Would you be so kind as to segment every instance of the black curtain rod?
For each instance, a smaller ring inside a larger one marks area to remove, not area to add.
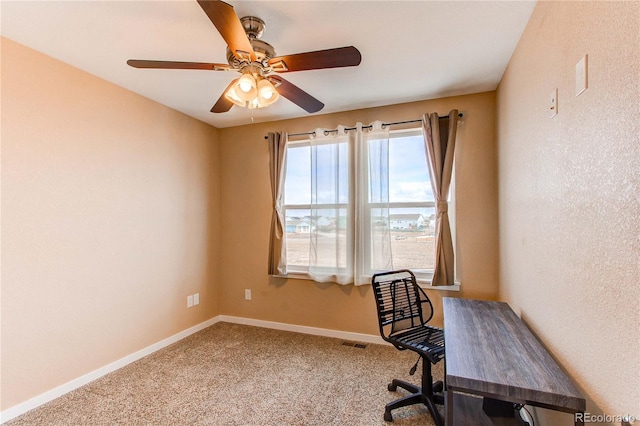
[[[421,122],[421,119],[417,119],[413,120],[401,121],[398,122],[382,123],[382,128],[388,126]],[[315,135],[315,130],[310,132],[306,132],[290,134],[288,136],[292,137],[299,136],[311,135]],[[334,133],[338,132],[338,129],[331,130],[324,130],[325,137],[330,133]],[[357,127],[353,127],[349,128],[346,128],[343,130],[348,131],[357,129]],[[363,128],[371,129],[373,127],[370,125],[368,126],[363,126]],[[448,116],[442,116],[438,119],[448,119]],[[463,117],[463,113],[459,113],[457,117]],[[264,136],[264,139],[268,139],[268,136]]]

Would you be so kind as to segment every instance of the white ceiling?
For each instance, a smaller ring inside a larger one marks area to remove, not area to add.
[[[284,77],[323,102],[325,106],[319,114],[495,90],[533,9],[535,1],[267,1],[230,1],[239,17],[250,15],[257,16],[267,23],[262,39],[274,46],[278,55],[283,55],[352,45],[360,50],[363,62],[357,67],[287,73]],[[309,115],[284,97],[268,108],[252,111],[234,106],[228,113],[212,114],[210,109],[236,73],[193,70],[167,70],[135,69],[126,65],[126,59],[145,59],[226,63],[225,42],[195,0],[163,1],[0,1],[1,35],[220,128],[251,123],[252,113],[255,123]]]

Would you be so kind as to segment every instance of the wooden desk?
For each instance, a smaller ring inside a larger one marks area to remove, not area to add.
[[[572,413],[584,413],[586,405],[585,400],[527,327],[506,303],[450,298],[443,298],[444,325],[446,352],[446,382],[448,390],[446,400],[446,422],[447,426],[477,425],[492,421],[483,413],[479,397],[470,399],[464,394],[472,394],[521,404],[525,404]],[[471,423],[465,423],[465,418],[471,419]],[[575,421],[579,426],[583,421]]]

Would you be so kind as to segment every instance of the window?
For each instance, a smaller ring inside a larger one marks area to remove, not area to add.
[[[394,269],[409,269],[424,278],[433,272],[435,256],[435,200],[431,187],[423,137],[420,131],[407,133],[391,133],[389,143],[389,225],[391,236],[391,249]]]
[[[435,249],[434,235],[435,213],[435,202],[431,187],[422,130],[392,132],[380,138],[372,136],[365,141],[364,167],[358,166],[352,137],[329,138],[317,143],[310,140],[288,142],[284,190],[285,239],[288,273],[312,274],[314,268],[348,274],[355,257],[362,256],[363,275],[369,277],[378,270],[407,268],[415,272],[420,279],[430,279],[434,267]],[[357,188],[364,192],[363,196],[356,196]],[[358,217],[359,223],[354,222],[353,217]]]

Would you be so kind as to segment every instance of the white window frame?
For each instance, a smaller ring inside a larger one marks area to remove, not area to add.
[[[455,256],[454,274],[455,286],[439,286],[435,287],[429,286],[433,276],[433,270],[422,270],[412,269],[419,283],[428,288],[440,290],[451,290],[458,291],[460,287],[458,280],[457,246],[456,241],[455,188],[455,162],[454,162],[449,195],[449,217]],[[288,273],[286,277],[296,279],[309,279],[309,266],[287,264]],[[435,201],[415,202],[393,202],[389,201],[388,208],[435,208]],[[391,130],[389,136],[389,144],[393,138],[416,136],[423,136],[422,127],[397,130]],[[350,195],[349,203],[329,204],[321,204],[315,205],[317,209],[328,208],[345,208],[351,215],[353,211],[353,200]],[[287,210],[311,210],[311,204],[286,204],[286,198],[283,207],[283,214],[285,218]],[[299,146],[311,146],[311,139],[302,139],[287,142],[287,148]],[[366,208],[367,213],[364,220],[370,221],[371,209],[386,206],[386,204],[378,203],[367,203]],[[350,188],[353,181],[353,154],[349,145],[349,170]],[[372,274],[379,271],[373,271],[371,267],[371,256],[366,256],[366,269]],[[368,237],[366,249],[371,252],[370,240]],[[353,262],[352,255],[348,253],[347,262]],[[284,237],[285,244],[287,244],[286,231]]]

